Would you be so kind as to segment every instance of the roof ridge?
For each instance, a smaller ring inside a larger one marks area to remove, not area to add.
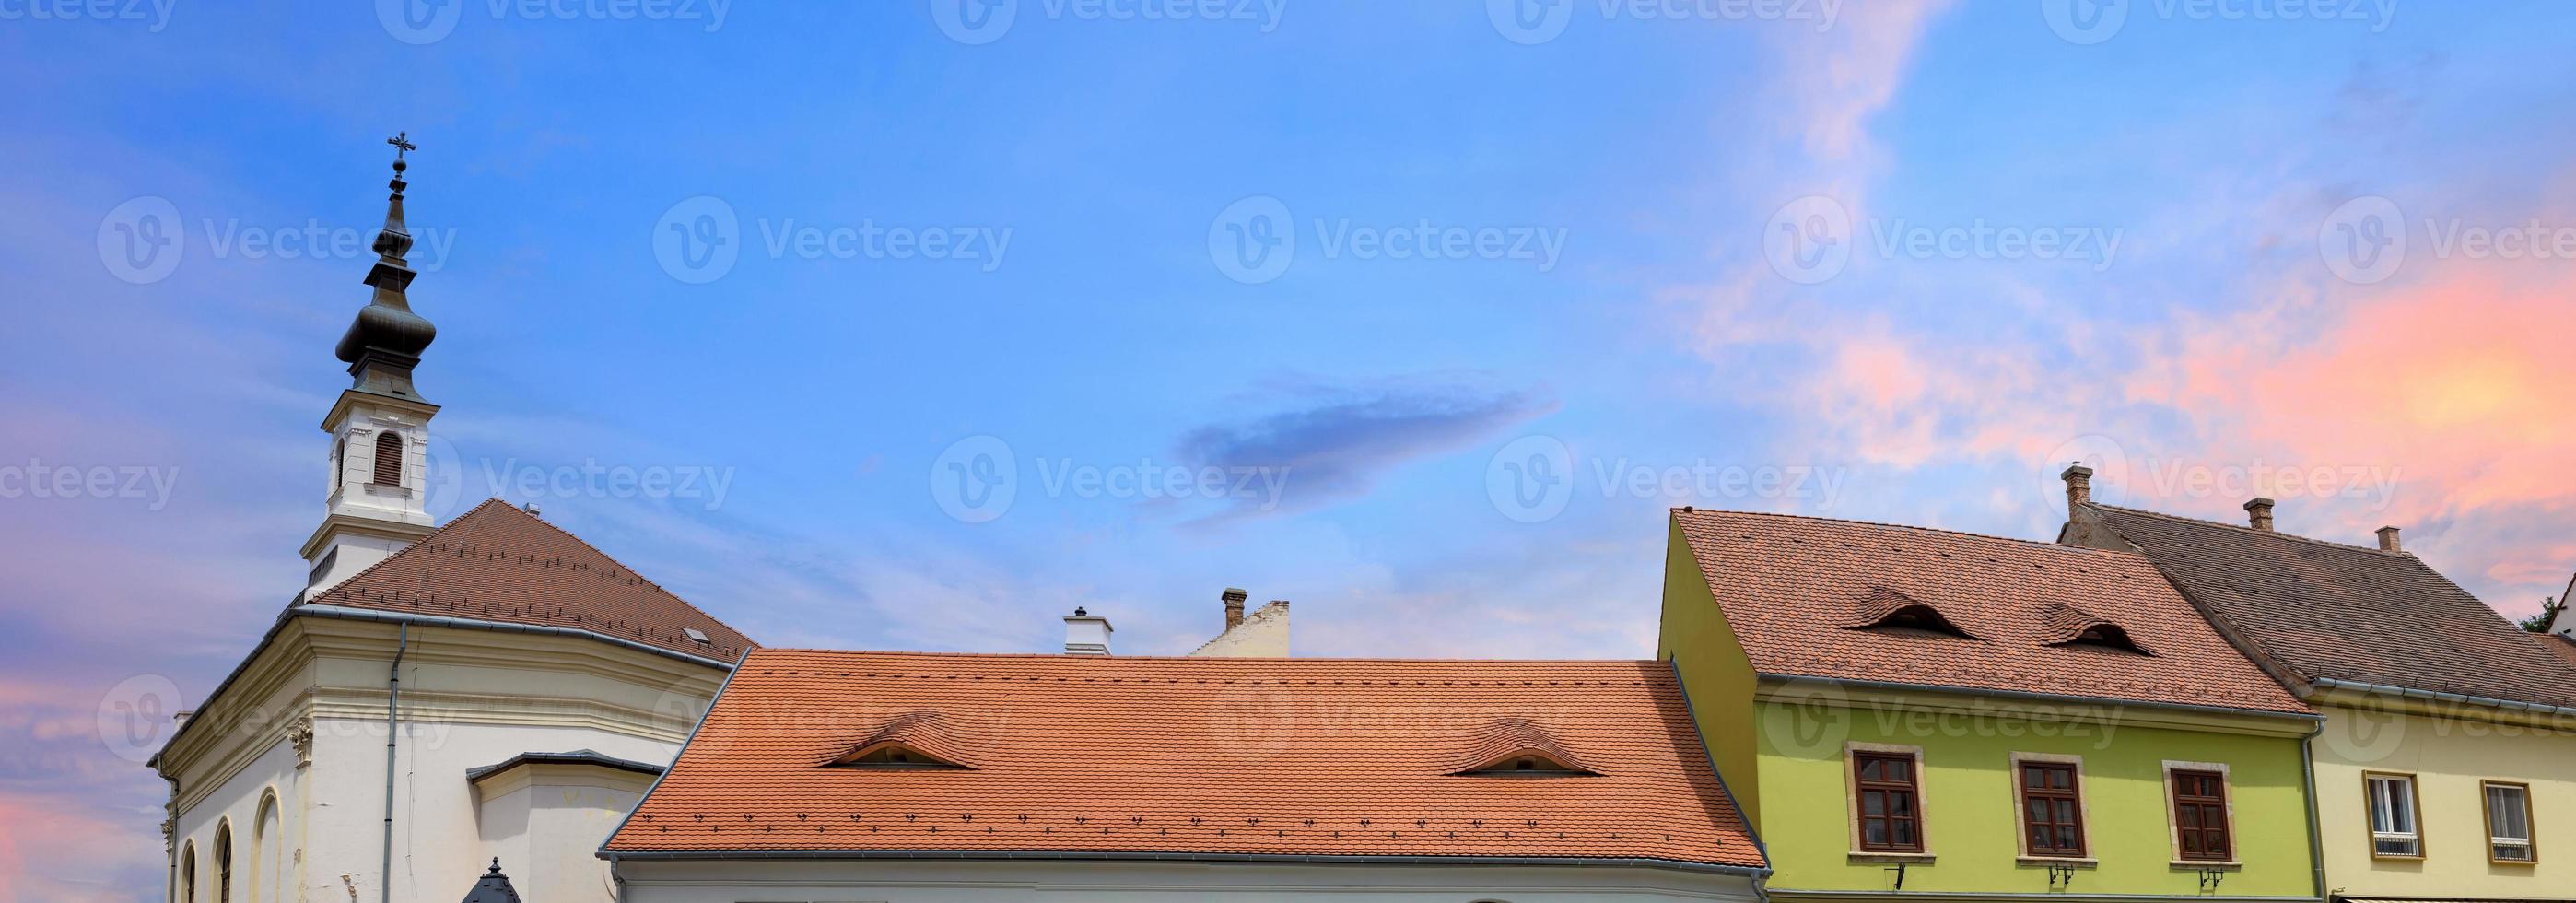
[[[2395,558],[2419,560],[2418,556],[2403,552],[2392,552],[2374,547],[2340,542],[2273,530],[2262,530],[2247,526],[2144,509],[2133,508],[2096,502],[2085,502],[2087,506],[2126,513],[2142,515],[2191,524],[2221,528],[2252,535],[2282,538],[2320,545],[2370,553]]]
[[[2003,542],[2051,550],[2134,558],[2144,558],[2131,552],[2061,544],[2053,541],[2028,539],[1944,528],[1877,521],[1785,513],[1685,507],[1670,509],[1678,515],[1745,515],[1776,519],[1834,523],[1891,528],[1913,532],[1939,534]]]
[[[429,544],[451,530],[481,509],[496,504],[504,504],[500,497],[495,496],[457,515],[414,542],[386,555],[354,574],[311,596],[299,594],[295,601],[291,602],[289,608],[316,604],[321,596],[327,596],[330,592],[349,586],[383,568],[404,552]]]
[[[688,611],[741,638],[745,649],[759,649],[757,641],[586,540],[564,528],[508,502],[500,496],[493,496],[457,515],[418,540],[388,555],[319,594],[297,599],[289,608],[320,604],[333,592],[357,585],[365,578],[412,551],[437,543],[444,536],[488,509],[507,512],[526,522],[541,526],[597,556],[628,577],[661,594]],[[460,614],[466,620],[496,623],[509,622]]]

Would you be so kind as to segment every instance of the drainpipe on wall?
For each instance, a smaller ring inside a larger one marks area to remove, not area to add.
[[[2314,893],[2320,901],[2325,900],[2327,891],[2320,832],[2320,819],[2317,796],[2317,786],[2313,767],[2312,742],[2324,731],[2326,722],[2320,721],[2311,732],[2302,738],[2300,747],[2303,778],[2306,794],[2306,816],[2311,853]]]
[[[390,893],[392,838],[394,827],[394,803],[396,763],[396,741],[398,731],[399,667],[407,647],[408,623],[402,623],[398,629],[398,644],[389,675],[386,757],[387,769],[384,793],[384,818],[382,838],[382,870],[380,874],[380,902],[389,903]]]

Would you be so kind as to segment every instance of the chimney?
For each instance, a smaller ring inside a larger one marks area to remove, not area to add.
[[[2092,469],[2079,463],[2073,463],[2061,473],[2061,479],[2065,482],[2069,508],[2070,521],[2075,518],[2081,506],[2090,503],[2090,477],[2095,473]]]
[[[2268,532],[2274,531],[2273,509],[2276,501],[2267,497],[2256,497],[2245,503],[2242,507],[2248,513],[2249,525],[2252,529]]]
[[[1111,654],[1110,642],[1113,629],[1107,618],[1089,615],[1085,609],[1077,607],[1071,616],[1063,618],[1066,630],[1065,655],[1093,655],[1106,656]]]
[[[2379,549],[2384,552],[2395,553],[2402,552],[2400,537],[2400,528],[2395,526],[2383,526],[2376,531],[2379,542]]]
[[[1225,628],[1231,630],[1243,622],[1248,593],[1244,589],[1228,587],[1221,593],[1224,608]]]

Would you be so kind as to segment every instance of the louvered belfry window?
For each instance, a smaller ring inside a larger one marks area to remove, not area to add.
[[[373,473],[371,483],[384,486],[402,486],[403,453],[401,436],[393,432],[381,432],[375,436]]]

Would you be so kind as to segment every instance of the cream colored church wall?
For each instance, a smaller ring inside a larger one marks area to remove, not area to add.
[[[547,887],[550,901],[610,901],[605,865],[592,854],[641,795],[641,776],[614,771],[587,778],[565,775],[522,803],[524,828],[512,836],[491,837],[467,770],[499,763],[523,752],[589,751],[653,765],[667,764],[724,675],[721,669],[587,639],[415,625],[403,649],[402,738],[397,750],[393,900],[458,899],[496,855],[522,892]],[[230,817],[239,854],[250,862],[250,834],[261,795],[273,786],[281,799],[284,831],[300,854],[293,886],[308,900],[375,900],[380,891],[385,782],[386,682],[399,633],[396,624],[300,617],[252,659],[216,709],[228,714],[175,746],[169,766],[180,778],[177,837],[198,842],[199,901],[213,901],[209,856],[216,823]],[[294,735],[310,729],[312,765],[299,769]],[[234,901],[265,901],[250,894],[237,864]]]
[[[297,895],[299,834],[306,824],[302,814],[307,799],[298,781],[297,753],[293,743],[281,737],[205,796],[206,801],[174,819],[172,866],[174,871],[192,842],[195,850],[197,901],[215,900],[219,873],[215,839],[223,826],[230,825],[234,855],[232,900],[256,902],[307,899]],[[275,830],[263,830],[260,810],[265,800],[278,807]]]

